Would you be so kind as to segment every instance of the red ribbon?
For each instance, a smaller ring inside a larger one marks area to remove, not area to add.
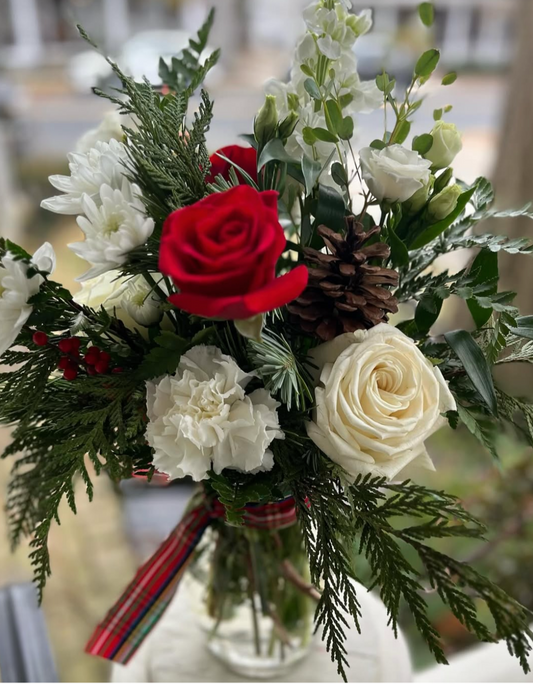
[[[197,545],[211,521],[225,518],[225,509],[221,502],[204,499],[202,503],[190,509],[167,539],[154,554],[138,571],[135,577],[95,631],[86,647],[86,652],[123,664],[127,663],[164,613],[175,593],[185,570]],[[296,509],[293,497],[278,502],[262,505],[249,505],[243,510],[244,523],[247,527],[266,530],[284,529],[296,523]]]

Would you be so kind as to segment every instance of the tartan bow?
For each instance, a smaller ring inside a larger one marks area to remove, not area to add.
[[[201,503],[189,509],[180,522],[150,559],[138,570],[134,578],[94,632],[85,649],[87,653],[123,664],[127,663],[164,613],[175,593],[196,547],[212,521],[225,518],[225,508],[218,500],[210,501],[204,498]],[[255,529],[277,530],[292,526],[296,521],[295,500],[291,497],[279,502],[246,506],[243,513],[245,526]]]

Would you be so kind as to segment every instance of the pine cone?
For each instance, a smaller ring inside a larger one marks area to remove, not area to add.
[[[398,285],[399,276],[396,271],[375,264],[390,256],[390,247],[382,242],[367,243],[381,231],[379,225],[364,233],[362,224],[356,222],[355,217],[348,217],[347,222],[347,231],[344,237],[325,226],[319,226],[318,232],[327,247],[328,253],[309,248],[305,248],[305,256],[309,266],[309,285],[298,299],[287,306],[294,320],[306,332],[315,334],[324,341],[328,341],[343,333],[372,328],[380,323],[388,321],[388,314],[398,312],[397,301],[388,288]]]

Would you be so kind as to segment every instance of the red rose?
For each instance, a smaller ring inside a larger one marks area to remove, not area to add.
[[[299,266],[287,274],[277,278],[275,271],[277,261],[286,248],[286,239],[278,218],[277,201],[278,195],[275,191],[259,192],[249,186],[242,185],[222,193],[213,194],[195,204],[176,211],[168,217],[164,225],[160,249],[159,268],[162,273],[172,278],[181,292],[168,298],[178,308],[199,316],[232,320],[243,320],[278,308],[297,298],[307,286],[308,272],[306,266]]]
[[[210,157],[211,165],[211,169],[209,174],[206,178],[206,182],[213,183],[218,175],[222,175],[224,179],[229,180],[229,173],[232,165],[217,155],[220,153],[232,161],[241,168],[257,183],[258,179],[257,166],[257,151],[252,147],[243,147],[236,145],[232,145],[221,149]],[[243,176],[236,170],[238,178],[241,184],[245,184],[246,182]]]

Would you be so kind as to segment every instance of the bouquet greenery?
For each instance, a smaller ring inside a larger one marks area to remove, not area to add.
[[[42,203],[50,211],[76,216],[85,239],[70,248],[90,264],[76,296],[52,279],[56,256],[48,243],[33,256],[6,239],[0,242],[0,350],[2,357],[0,420],[14,431],[3,457],[15,457],[7,504],[13,545],[29,535],[36,580],[41,593],[51,569],[46,540],[63,497],[75,513],[74,482],[81,477],[91,498],[93,474],[105,473],[116,481],[139,474],[175,479],[189,476],[202,483],[201,504],[189,512],[186,549],[180,546],[168,586],[172,588],[200,533],[210,523],[220,534],[209,601],[215,618],[225,619],[224,597],[232,587],[273,619],[276,637],[289,648],[287,620],[296,623],[294,586],[316,604],[316,624],[341,675],[346,678],[345,631],[361,617],[355,580],[364,557],[395,631],[402,601],[406,603],[436,660],[446,662],[440,638],[429,619],[424,595],[430,585],[463,625],[483,641],[503,639],[526,671],[532,638],[530,613],[471,567],[440,552],[432,542],[451,537],[483,538],[486,531],[452,496],[416,485],[416,468],[433,468],[424,440],[444,425],[465,425],[497,460],[496,435],[506,430],[533,446],[533,405],[496,388],[491,371],[498,365],[533,362],[533,317],[519,316],[511,293],[498,290],[498,253],[531,253],[532,243],[473,231],[484,219],[529,215],[529,207],[513,212],[497,212],[490,183],[482,177],[469,186],[455,178],[451,166],[462,145],[458,128],[444,120],[451,108],[435,111],[434,130],[411,138],[411,123],[424,98],[418,92],[439,67],[438,49],[421,55],[405,93],[387,72],[368,83],[359,79],[352,45],[372,27],[370,11],[354,15],[349,0],[317,0],[304,12],[307,31],[297,47],[289,83],[271,82],[246,147],[230,146],[209,157],[205,138],[213,117],[213,102],[201,85],[219,56],[217,51],[204,58],[213,13],[185,51],[160,66],[161,85],[135,81],[109,61],[122,86],[111,95],[95,90],[118,109],[69,156],[70,174],[49,179],[61,194]],[[453,296],[465,300],[473,318],[469,329],[431,336],[445,301]],[[384,135],[361,150],[354,149],[356,115],[378,108],[384,112]],[[454,274],[432,268],[442,254],[473,249],[469,266]],[[245,589],[228,557],[249,555],[253,575]],[[277,603],[261,592],[267,564],[271,578],[283,573],[287,586],[272,581]],[[489,627],[478,618],[478,601],[485,602],[494,620]],[[429,26],[434,18],[431,3],[422,3],[419,16]],[[282,529],[298,520],[302,544]],[[444,87],[455,82],[454,73],[443,76]],[[303,547],[310,565],[301,565]],[[151,595],[161,613],[160,595]],[[130,591],[145,581],[138,575]]]

